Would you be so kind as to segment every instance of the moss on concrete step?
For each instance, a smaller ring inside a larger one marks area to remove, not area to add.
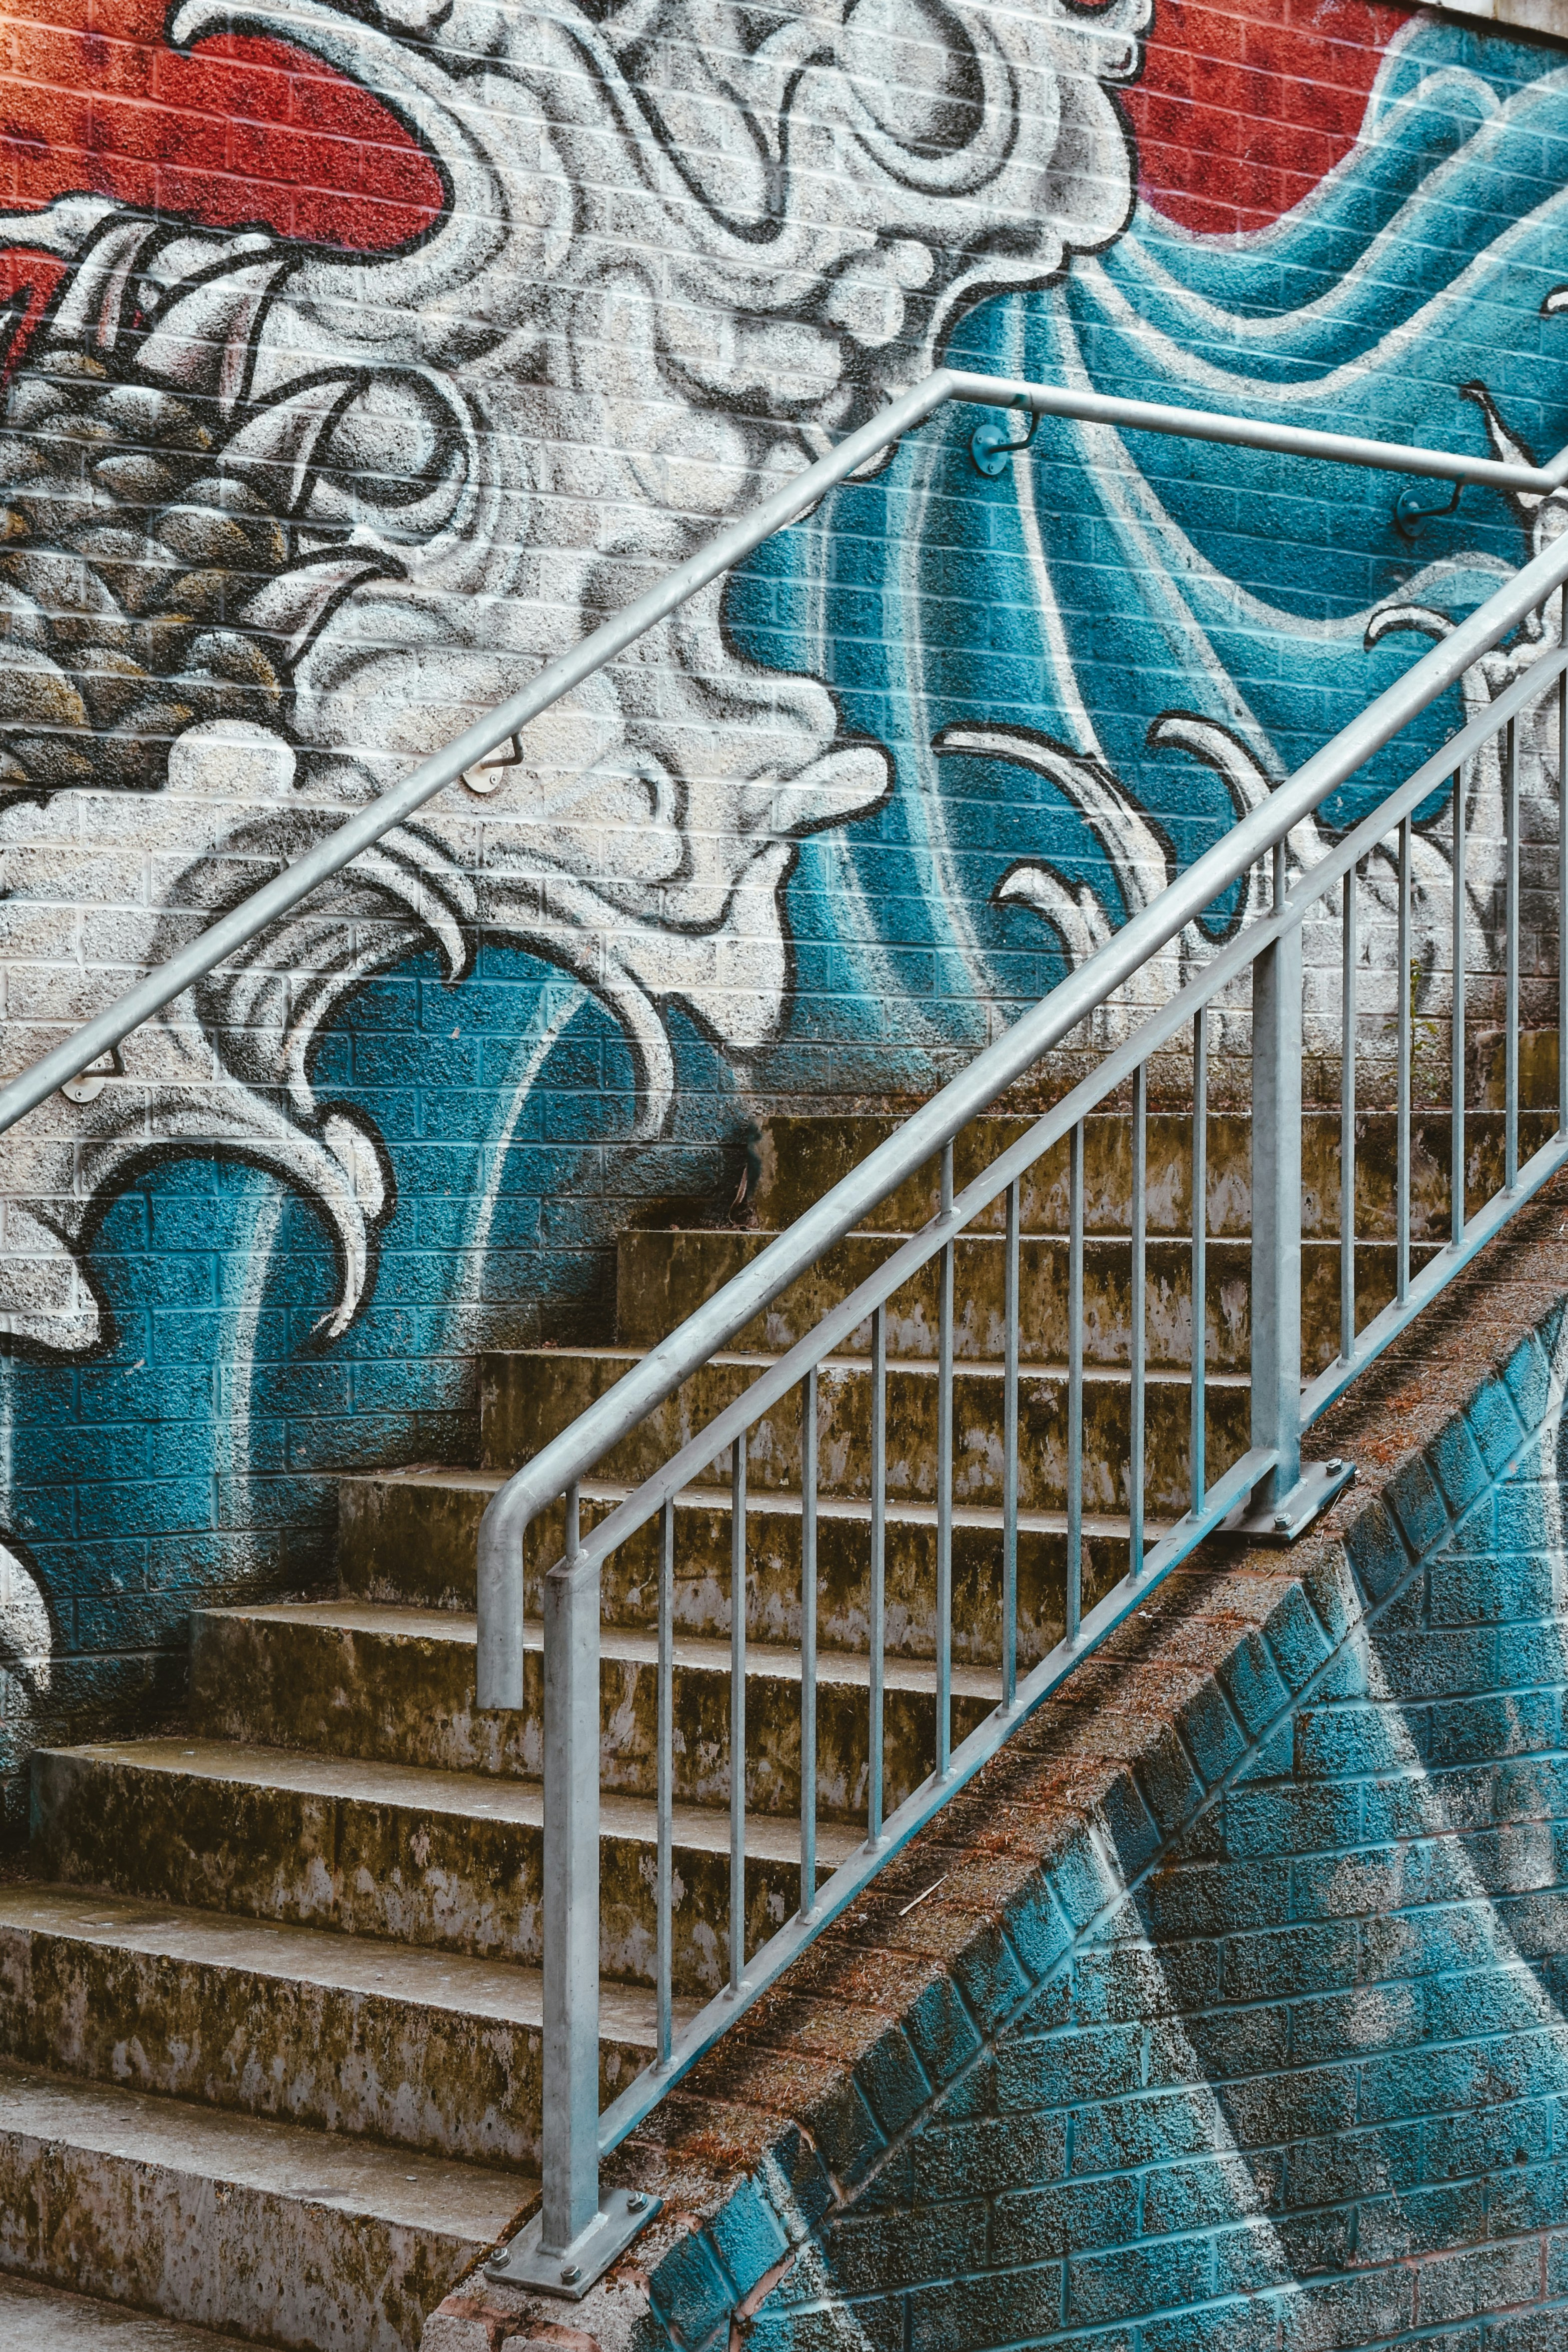
[[[476,1622],[468,1616],[330,1602],[198,1612],[193,1626],[192,1728],[205,1737],[510,1777],[539,1774],[542,1696],[542,1627],[526,1625],[524,1704],[520,1713],[479,1712],[475,1704]],[[731,1786],[729,1643],[682,1636],[674,1659],[675,1794],[679,1802],[727,1806]],[[649,1798],[657,1792],[657,1642],[650,1633],[606,1632],[601,1646],[601,1786]],[[749,1811],[799,1815],[801,1661],[798,1651],[768,1645],[748,1650],[746,1790]],[[817,1802],[825,1815],[860,1816],[865,1809],[868,1753],[868,1660],[823,1650],[817,1675]],[[935,1666],[923,1661],[892,1660],[885,1676],[884,1777],[889,1808],[913,1790],[934,1769]],[[964,1737],[1001,1699],[1000,1675],[989,1670],[958,1666],[953,1680],[955,1737]]]
[[[111,2083],[218,2109],[401,2146],[489,2167],[532,2167],[538,2162],[542,1997],[538,1971],[504,1963],[81,1889],[28,1885],[0,1889],[0,2056],[89,2082]],[[606,2104],[653,2056],[655,2018],[650,1992],[607,1986],[601,2021],[601,2096]]]
[[[763,1232],[634,1231],[620,1237],[617,1259],[617,1342],[629,1349],[649,1349],[755,1259],[777,1237]],[[899,1248],[902,1236],[859,1233],[848,1237],[735,1336],[734,1351],[780,1355],[799,1341]],[[997,1362],[1005,1347],[1005,1244],[1000,1234],[966,1234],[956,1244],[954,1351],[961,1361]],[[1131,1244],[1121,1236],[1089,1236],[1084,1250],[1084,1335],[1086,1361],[1103,1368],[1131,1363]],[[1026,1236],[1020,1249],[1020,1353],[1025,1363],[1062,1364],[1068,1354],[1068,1251],[1065,1238]],[[1192,1360],[1191,1244],[1188,1240],[1155,1239],[1148,1244],[1145,1264],[1145,1361],[1150,1370],[1184,1370]],[[1205,1361],[1210,1370],[1247,1375],[1250,1365],[1250,1244],[1222,1238],[1209,1242],[1205,1270]],[[1303,1354],[1310,1373],[1324,1368],[1340,1351],[1340,1252],[1336,1242],[1308,1242],[1302,1249]],[[889,1357],[931,1360],[938,1349],[940,1263],[933,1258],[888,1302],[887,1330]],[[1357,1247],[1357,1322],[1367,1324],[1394,1296],[1396,1259],[1391,1242],[1362,1242]],[[841,1346],[843,1355],[869,1355],[872,1331],[868,1317]],[[1416,1270],[1433,1255],[1433,1244],[1416,1244],[1412,1255]]]
[[[565,1428],[637,1360],[628,1351],[603,1349],[488,1354],[482,1360],[481,1429],[487,1467],[513,1467]],[[728,1353],[714,1358],[597,1465],[600,1476],[637,1482],[651,1475],[752,1382],[767,1360]],[[829,1358],[818,1370],[819,1490],[829,1496],[869,1496],[872,1382],[866,1361]],[[960,1363],[954,1372],[954,1500],[995,1507],[1003,1501],[1004,1381],[999,1365]],[[936,1491],[938,1379],[934,1363],[904,1361],[889,1366],[886,1488],[890,1497],[931,1501]],[[1066,1507],[1067,1383],[1065,1373],[1032,1368],[1019,1384],[1019,1499],[1022,1508],[1046,1512]],[[1094,1369],[1085,1380],[1083,1504],[1089,1511],[1115,1512],[1125,1508],[1129,1394],[1126,1375]],[[1177,1516],[1188,1502],[1190,1388],[1185,1375],[1152,1374],[1148,1382],[1147,1507],[1159,1515]],[[798,1492],[800,1478],[800,1395],[796,1389],[760,1415],[748,1434],[748,1479],[757,1493]],[[1207,1390],[1208,1466],[1211,1480],[1247,1449],[1248,1428],[1247,1390],[1237,1377],[1215,1374]]]
[[[0,2267],[157,2311],[194,2325],[235,2327],[302,2352],[405,2352],[440,2296],[538,2200],[529,2179],[367,2143],[0,2063]]]
[[[752,1222],[771,1232],[783,1230],[863,1161],[902,1121],[871,1116],[837,1118],[781,1116],[767,1121],[760,1143],[761,1176],[745,1206]],[[1089,1232],[1126,1232],[1131,1194],[1131,1138],[1130,1117],[1115,1110],[1092,1114],[1085,1122],[1085,1220]],[[1148,1222],[1150,1234],[1179,1235],[1191,1232],[1191,1118],[1184,1113],[1157,1113],[1148,1119]],[[1250,1231],[1250,1119],[1243,1113],[1215,1112],[1207,1124],[1209,1230],[1217,1236],[1245,1237]],[[1438,1242],[1447,1239],[1450,1123],[1446,1110],[1416,1110],[1412,1131],[1412,1215],[1415,1238]],[[1370,1238],[1393,1237],[1395,1121],[1391,1111],[1366,1109],[1358,1117],[1356,1230]],[[1303,1119],[1303,1234],[1310,1238],[1337,1234],[1340,1188],[1338,1111],[1309,1110]],[[1065,1140],[1042,1156],[1022,1181],[1020,1210],[1025,1233],[1060,1234],[1068,1228],[1068,1148]],[[1500,1098],[1493,1107],[1467,1114],[1467,1193],[1471,1211],[1501,1187],[1503,1127]],[[868,1229],[914,1232],[937,1212],[941,1169],[933,1159],[863,1220]],[[1025,1118],[994,1116],[975,1120],[954,1142],[955,1179],[962,1189],[1034,1122]],[[1520,1118],[1521,1156],[1537,1148],[1556,1127],[1552,1112],[1529,1108]],[[1000,1202],[986,1219],[998,1231],[1004,1217]]]
[[[534,1965],[540,1961],[542,1808],[538,1784],[212,1741],[156,1740],[38,1753],[35,1760],[36,1852],[49,1877],[152,1899]],[[675,1984],[681,1994],[711,1994],[728,1977],[728,1816],[711,1810],[679,1807],[675,1825]],[[602,1807],[601,1964],[604,1975],[635,1984],[653,1980],[655,1809],[644,1800],[609,1796]],[[799,1906],[797,1827],[760,1815],[748,1823],[746,1948],[752,1951]],[[852,1849],[859,1833],[825,1824],[818,1843],[824,1876]]]
[[[501,1482],[501,1473],[409,1470],[345,1478],[340,1482],[339,1564],[344,1596],[393,1604],[474,1607],[476,1544],[481,1511]],[[795,1644],[800,1638],[801,1506],[798,1495],[753,1495],[748,1506],[747,1633],[758,1641]],[[677,1502],[675,1621],[682,1633],[720,1638],[728,1633],[731,1528],[727,1488],[691,1489]],[[862,1653],[868,1643],[870,1513],[864,1501],[826,1497],[818,1504],[818,1639],[825,1650]],[[932,1504],[891,1504],[886,1513],[887,1642],[889,1656],[931,1658],[935,1653],[936,1514]],[[1000,1661],[1002,1518],[996,1508],[960,1505],[953,1513],[954,1656],[963,1663],[995,1666]],[[1019,1659],[1030,1664],[1061,1638],[1067,1539],[1062,1514],[1023,1513],[1019,1517]],[[657,1624],[657,1523],[651,1523],[606,1562],[602,1590],[605,1629],[651,1629]],[[1085,1522],[1085,1591],[1097,1596],[1126,1572],[1126,1521],[1091,1514]],[[563,1517],[553,1508],[531,1526],[525,1548],[525,1608],[539,1614],[542,1575],[563,1553]],[[584,1527],[593,1527],[630,1491],[621,1485],[588,1481],[581,1489]],[[1163,1523],[1151,1520],[1147,1537],[1153,1541]]]

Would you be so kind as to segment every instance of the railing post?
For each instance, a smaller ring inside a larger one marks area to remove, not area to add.
[[[563,2256],[597,2215],[599,1898],[599,1569],[580,1555],[575,1490],[568,1496],[566,1557],[543,1580],[543,1833],[542,2252]]]
[[[599,2019],[600,1568],[581,1548],[576,1486],[566,1496],[565,1556],[543,1579],[543,1842],[542,1887],[543,2007],[542,2108],[542,2208],[519,2237],[486,2267],[494,2277],[578,2300],[658,2210],[659,2200],[623,2189],[601,2199],[599,2185]]]
[[[1300,1477],[1300,1276],[1302,932],[1297,922],[1260,953],[1252,966],[1252,1147],[1251,1445],[1275,1450],[1276,1465],[1252,1495],[1252,1507],[1274,1511],[1283,1507]]]
[[[1298,919],[1258,953],[1252,965],[1251,1446],[1274,1453],[1274,1465],[1224,1523],[1226,1531],[1258,1542],[1288,1543],[1300,1535],[1353,1475],[1353,1467],[1340,1458],[1306,1467],[1301,1464],[1302,1392],[1301,1331],[1302,924]],[[1284,900],[1283,848],[1276,856],[1275,903]]]

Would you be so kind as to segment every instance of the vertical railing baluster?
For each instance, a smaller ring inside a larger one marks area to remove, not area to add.
[[[1190,1153],[1191,1168],[1191,1415],[1190,1419],[1191,1508],[1200,1510],[1206,1489],[1206,1201],[1207,1181],[1206,1090],[1208,1007],[1198,1010],[1194,1021],[1193,1102]]]
[[[1012,1710],[1016,1696],[1017,1613],[1018,1425],[1021,1181],[1016,1178],[1007,1189],[1005,1290],[1005,1346],[1004,1432],[1004,1508],[1001,1650],[1004,1709]]]
[[[880,1304],[873,1311],[871,1377],[870,1548],[868,1606],[868,1844],[874,1849],[881,1843],[884,1803],[883,1771],[885,1639],[886,1621],[886,1450],[887,1401],[886,1307]]]
[[[1147,1200],[1147,1065],[1140,1062],[1132,1077],[1130,1257],[1129,1570],[1134,1578],[1142,1572],[1144,1559],[1145,1489]]]
[[[664,1502],[661,1516],[658,1612],[656,1964],[658,2063],[667,2068],[671,2059],[673,2031],[673,1912],[672,1885],[674,1740],[673,1677],[674,1575],[676,1505],[673,1496]]]
[[[731,1967],[729,1990],[732,1996],[739,1993],[743,1979],[745,1954],[746,1665],[747,1541],[747,1433],[736,1436],[731,1451],[731,1622],[730,1755],[731,1775],[731,1873],[730,1903]]]
[[[563,2252],[595,2220],[598,2211],[599,1888],[600,1697],[599,1693],[600,1573],[596,1563],[584,1559],[580,1543],[578,1487],[565,1489],[565,1558],[544,1578],[543,1604],[542,2111],[541,2244],[547,2254]]]
[[[950,1768],[952,1738],[952,1552],[953,1400],[954,1242],[950,1234],[942,1252],[940,1265],[937,1479],[936,1706],[936,1774],[944,1779]],[[942,1155],[941,1214],[950,1217],[953,1202],[953,1146],[949,1142]]]
[[[1506,853],[1505,911],[1505,1188],[1511,1191],[1517,1183],[1519,1159],[1520,851],[1518,738],[1516,721],[1509,721],[1506,731],[1505,765],[1505,822]]]
[[[1251,1508],[1271,1512],[1277,1529],[1291,1524],[1288,1499],[1301,1482],[1301,1283],[1302,927],[1299,919],[1255,957],[1252,982],[1252,1192],[1250,1436],[1252,1448],[1273,1453],[1275,1465],[1252,1490]],[[1275,905],[1284,904],[1282,856],[1277,865]]]
[[[1356,1081],[1359,877],[1353,865],[1343,877],[1342,923],[1340,1218],[1340,1351],[1342,1361],[1350,1362],[1353,1358],[1356,1327],[1355,1202],[1356,1199]]]
[[[817,1679],[817,1370],[814,1365],[802,1383],[801,1680],[800,1732],[801,1867],[801,1918],[808,1921],[816,1910],[816,1871],[817,1737],[816,1716]]]
[[[1466,984],[1468,956],[1468,894],[1466,877],[1467,835],[1462,773],[1457,772],[1453,780],[1452,961],[1450,1185],[1451,1189],[1450,1236],[1454,1247],[1461,1244],[1466,1225],[1467,1146],[1466,1141]]]
[[[1080,1119],[1072,1129],[1069,1142],[1069,1210],[1068,1310],[1068,1432],[1066,1598],[1065,1639],[1070,1643],[1078,1639],[1081,1619],[1082,1573],[1084,1242],[1084,1124]]]
[[[1397,991],[1395,1230],[1396,1247],[1395,1301],[1403,1305],[1408,1293],[1410,1273],[1412,1053],[1414,1008],[1411,948],[1411,824],[1406,817],[1398,828],[1397,884]]]

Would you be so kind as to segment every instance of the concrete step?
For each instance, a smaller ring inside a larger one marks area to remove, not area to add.
[[[466,1773],[523,1777],[540,1773],[542,1705],[542,1626],[525,1623],[524,1706],[520,1713],[479,1712],[475,1702],[476,1619],[468,1615],[339,1601],[199,1612],[193,1620],[192,1730],[201,1738],[312,1749]],[[730,1643],[682,1635],[673,1656],[676,1800],[718,1807],[730,1801]],[[601,1640],[601,1787],[651,1798],[657,1793],[657,1640],[653,1633],[607,1630]],[[770,1644],[747,1649],[746,1805],[755,1813],[800,1813],[800,1652]],[[821,1812],[848,1818],[863,1813],[868,1772],[868,1658],[819,1649],[817,1666],[817,1801]],[[885,1673],[884,1775],[891,1803],[918,1786],[935,1764],[935,1664],[895,1658]],[[954,1738],[963,1736],[1001,1701],[1000,1675],[991,1669],[960,1665],[953,1674]]]
[[[503,1474],[416,1467],[341,1479],[338,1562],[344,1596],[394,1604],[473,1611],[479,1522]],[[730,1496],[724,1488],[689,1488],[676,1503],[675,1620],[681,1633],[718,1639],[728,1634],[731,1540]],[[748,1637],[783,1644],[798,1644],[801,1626],[801,1502],[797,1494],[765,1492],[748,1500]],[[818,1639],[824,1650],[862,1653],[868,1642],[870,1517],[868,1502],[824,1496],[818,1507]],[[936,1511],[933,1504],[891,1503],[886,1512],[885,1583],[889,1654],[927,1658],[935,1655]],[[994,1507],[961,1504],[953,1512],[954,1656],[963,1663],[996,1665],[1000,1661],[1002,1516]],[[1061,1637],[1067,1537],[1062,1513],[1022,1512],[1018,1538],[1019,1658],[1031,1664]],[[652,1522],[607,1562],[601,1589],[605,1628],[657,1628],[658,1528]],[[1085,1589],[1102,1592],[1127,1572],[1127,1522],[1108,1515],[1085,1515]],[[541,1607],[540,1579],[563,1550],[563,1514],[557,1507],[531,1526],[525,1546],[525,1606],[536,1614]],[[584,1528],[596,1524],[631,1492],[625,1485],[595,1480],[580,1488]],[[1145,1536],[1152,1542],[1166,1523],[1150,1518]]]
[[[534,1966],[541,1960],[542,1795],[538,1783],[215,1741],[156,1739],[35,1754],[35,1851],[46,1876],[143,1898]],[[726,1812],[681,1805],[675,1812],[675,1990],[696,1998],[719,1990],[728,1972],[729,1829]],[[601,1964],[604,1976],[631,1984],[653,1981],[656,1821],[650,1801],[608,1794],[601,1811]],[[798,1825],[761,1814],[747,1825],[747,1953],[799,1907]],[[822,1876],[854,1849],[860,1832],[826,1822],[818,1839]]]
[[[763,1231],[633,1231],[619,1237],[617,1262],[617,1342],[627,1349],[651,1349],[776,1238]],[[901,1246],[901,1234],[852,1234],[735,1336],[735,1352],[782,1355]],[[997,1361],[1005,1348],[1005,1244],[1002,1234],[962,1236],[955,1249],[954,1352],[961,1361]],[[1028,1235],[1020,1244],[1020,1355],[1026,1363],[1062,1364],[1068,1354],[1068,1244],[1061,1236]],[[1101,1367],[1128,1366],[1132,1357],[1131,1243],[1122,1237],[1095,1235],[1085,1240],[1084,1328],[1086,1360]],[[1150,1370],[1184,1370],[1192,1361],[1191,1244],[1187,1239],[1151,1241],[1145,1261],[1145,1363]],[[1250,1242],[1221,1239],[1208,1244],[1205,1272],[1205,1360],[1211,1370],[1247,1374],[1250,1361]],[[1340,1252],[1336,1242],[1302,1244],[1303,1351],[1310,1374],[1322,1369],[1340,1350]],[[889,1301],[887,1324],[889,1358],[931,1360],[938,1349],[940,1261],[932,1260]],[[1394,1244],[1371,1242],[1357,1247],[1357,1322],[1363,1327],[1393,1299],[1397,1272]],[[848,1356],[869,1354],[872,1327],[868,1317],[840,1349]],[[1433,1255],[1433,1244],[1416,1244],[1412,1255],[1416,1271]]]
[[[528,2179],[353,2139],[0,2062],[0,2267],[196,2326],[238,2332],[305,2352],[409,2352],[435,2303],[537,2202]]]
[[[0,2352],[256,2352],[256,2347],[230,2335],[219,2336],[118,2305],[79,2295],[59,2287],[0,2273]]]
[[[766,1121],[756,1149],[759,1172],[743,1205],[748,1222],[773,1233],[784,1229],[856,1167],[903,1121],[870,1115],[829,1118],[780,1116]],[[1126,1112],[1093,1113],[1085,1122],[1085,1217],[1088,1231],[1126,1232],[1131,1194],[1131,1128]],[[1147,1214],[1150,1234],[1177,1236],[1191,1231],[1191,1121],[1187,1113],[1151,1114],[1147,1129]],[[1243,1237],[1250,1231],[1250,1119],[1245,1113],[1214,1112],[1207,1126],[1209,1232],[1218,1236]],[[1450,1122],[1447,1110],[1416,1110],[1412,1122],[1412,1218],[1415,1238],[1439,1242],[1447,1238]],[[1356,1230],[1369,1239],[1393,1238],[1395,1124],[1392,1111],[1365,1109],[1358,1118]],[[1340,1125],[1338,1110],[1308,1110],[1303,1118],[1303,1233],[1311,1239],[1338,1234]],[[1068,1148],[1065,1140],[1042,1157],[1023,1181],[1020,1207],[1024,1232],[1063,1234],[1068,1221]],[[1501,1186],[1504,1123],[1500,1108],[1467,1113],[1467,1193],[1473,1208]],[[900,1187],[864,1221],[868,1229],[914,1232],[937,1213],[941,1168],[934,1159]],[[1035,1122],[1017,1115],[978,1118],[954,1141],[955,1181],[961,1189]],[[1533,1108],[1520,1115],[1521,1157],[1556,1130],[1552,1112]],[[1004,1215],[1000,1202],[987,1219],[999,1231]]]
[[[481,1442],[485,1466],[506,1470],[528,1459],[639,1360],[633,1351],[613,1348],[489,1352],[481,1360]],[[651,1475],[752,1382],[770,1359],[729,1352],[715,1357],[596,1465],[600,1477],[636,1483]],[[861,1500],[870,1495],[871,1379],[868,1362],[847,1357],[825,1360],[818,1375],[818,1488],[826,1495]],[[1004,1379],[1000,1364],[964,1362],[955,1367],[953,1403],[953,1500],[995,1507],[1003,1502]],[[888,1370],[887,1493],[900,1499],[935,1500],[939,1376],[932,1363],[903,1360]],[[1068,1376],[1060,1370],[1034,1366],[1019,1381],[1019,1504],[1025,1509],[1053,1512],[1066,1507]],[[1083,1507],[1100,1514],[1125,1510],[1129,1394],[1126,1373],[1093,1367],[1085,1376]],[[1175,1517],[1190,1500],[1189,1378],[1166,1372],[1151,1374],[1147,1388],[1146,1502],[1151,1512]],[[798,1492],[800,1482],[800,1393],[798,1389],[763,1413],[748,1433],[748,1477],[757,1493]],[[1247,1384],[1234,1374],[1215,1373],[1207,1386],[1207,1462],[1211,1480],[1246,1450],[1248,1434]],[[710,1475],[727,1475],[723,1461]]]
[[[542,2008],[538,1971],[505,1963],[73,1887],[28,1884],[0,1888],[0,2056],[69,2076],[200,2103],[207,2107],[404,2147],[487,2167],[534,2167],[538,2161]],[[649,2061],[656,2048],[652,1995],[638,1989],[606,1986],[601,2022],[601,2086],[605,2104]]]

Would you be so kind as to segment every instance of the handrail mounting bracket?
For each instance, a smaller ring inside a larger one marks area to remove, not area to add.
[[[1356,1464],[1342,1457],[1331,1457],[1321,1463],[1303,1464],[1301,1478],[1279,1502],[1258,1506],[1255,1495],[1237,1506],[1221,1523],[1218,1533],[1256,1545],[1282,1548],[1294,1544],[1356,1478]]]

